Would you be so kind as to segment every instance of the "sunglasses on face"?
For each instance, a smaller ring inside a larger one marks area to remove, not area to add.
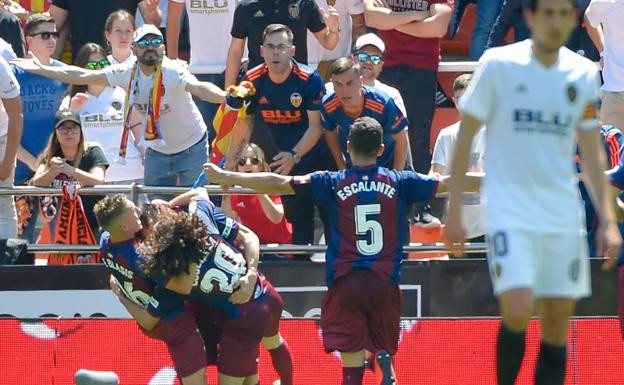
[[[242,166],[246,166],[248,159],[251,165],[256,165],[260,164],[260,159],[256,157],[247,157],[243,158],[239,158],[237,161],[237,164],[242,167]]]
[[[380,63],[382,61],[382,57],[379,55],[370,55],[366,53],[362,52],[359,53],[358,52],[356,56],[358,60],[358,61],[363,62],[370,60],[372,64],[376,65]]]
[[[86,64],[86,68],[93,70],[97,69],[98,68],[102,68],[102,69],[110,65],[110,62],[107,60],[109,59],[101,59],[103,60],[95,61],[88,61]]]
[[[48,40],[51,38],[58,39],[59,37],[59,32],[37,32],[39,33],[34,33],[28,36],[34,37],[39,35],[40,36],[42,40]]]
[[[149,39],[147,38],[142,39],[137,42],[136,43],[138,47],[143,49],[149,47],[147,46],[152,45],[154,47],[158,47],[163,43],[163,39],[159,37]]]
[[[79,131],[80,130],[80,126],[74,125],[62,125],[56,128],[61,133],[65,134],[70,133],[74,133]]]

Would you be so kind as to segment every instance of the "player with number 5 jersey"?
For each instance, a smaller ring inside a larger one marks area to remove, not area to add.
[[[329,288],[322,305],[321,322],[323,342],[326,352],[340,351],[343,363],[343,385],[358,385],[362,383],[366,351],[374,352],[379,367],[380,385],[391,385],[397,383],[390,360],[398,348],[401,296],[399,288],[400,268],[405,255],[402,248],[409,240],[407,215],[410,204],[427,202],[444,186],[445,178],[429,177],[409,171],[398,171],[376,166],[377,158],[383,151],[383,128],[374,118],[362,117],[355,120],[349,131],[348,150],[354,166],[338,172],[322,171],[303,176],[285,176],[269,173],[238,173],[225,171],[212,164],[205,165],[206,177],[212,182],[231,185],[235,184],[268,193],[297,194],[309,190],[320,208],[328,214],[331,233],[326,254],[326,283]],[[470,188],[477,189],[479,178],[469,178],[474,182]]]

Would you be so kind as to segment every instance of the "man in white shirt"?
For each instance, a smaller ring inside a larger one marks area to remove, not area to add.
[[[467,241],[473,243],[480,243],[485,242],[485,208],[478,193],[471,194],[464,194],[462,207],[463,213],[463,223],[466,234]],[[452,162],[452,156],[459,132],[460,121],[441,130],[437,138],[434,148],[432,157],[430,174],[449,175]],[[485,171],[484,159],[485,153],[485,128],[481,128],[472,140],[468,169],[470,172],[481,172]],[[456,104],[464,93],[472,78],[472,74],[462,74],[456,78],[453,84],[454,98]],[[472,253],[467,256],[475,258],[485,258],[485,253]]]
[[[604,83],[602,87],[602,102],[600,114],[604,124],[610,124],[620,129],[624,129],[624,4],[624,0],[592,0],[585,12],[585,27],[597,48],[602,58]]]
[[[231,37],[228,33],[231,29],[235,9],[238,2],[234,1],[223,1],[219,2],[188,0],[169,0],[166,31],[167,43],[167,56],[172,59],[179,59],[179,44],[181,20],[185,7],[189,21],[190,57],[189,71],[201,81],[208,81],[224,89],[224,74]],[[198,98],[193,98],[208,128],[210,139],[214,139],[215,133],[213,127],[213,121],[218,105],[204,101]]]
[[[163,56],[165,49],[161,32],[153,25],[148,24],[136,30],[133,41],[133,52],[137,58],[136,62],[111,66],[101,70],[88,70],[74,66],[62,67],[45,66],[35,60],[18,59],[14,63],[25,70],[72,84],[88,84],[123,87],[129,94],[129,100],[147,121],[148,116],[156,122],[155,127],[161,140],[147,140],[147,149],[145,159],[145,184],[155,186],[191,186],[202,170],[202,166],[207,160],[208,149],[207,144],[206,127],[200,114],[191,97],[192,94],[212,103],[220,103],[224,98],[225,92],[210,82],[200,82],[184,67]],[[159,86],[156,74],[162,70],[162,80]],[[157,109],[161,115],[156,114]]]
[[[488,259],[493,287],[498,298],[503,320],[497,341],[497,376],[499,385],[514,385],[524,356],[526,328],[535,310],[540,316],[541,344],[535,374],[535,385],[563,385],[566,373],[568,320],[574,313],[576,300],[591,294],[589,263],[584,219],[573,160],[577,141],[581,151],[583,167],[600,221],[596,235],[597,243],[610,258],[606,266],[616,265],[622,240],[615,221],[608,183],[604,174],[606,163],[600,139],[596,107],[599,83],[599,75],[594,63],[563,47],[577,24],[573,0],[527,0],[525,17],[532,32],[530,39],[504,47],[493,48],[485,52],[466,92],[460,101],[462,120],[451,167],[450,200],[445,233],[450,250],[459,255],[465,236],[462,224],[461,191],[466,182],[463,176],[469,163],[470,145],[475,134],[486,125],[487,172],[482,193],[487,198],[486,223],[490,247]]]
[[[315,67],[326,83],[330,79],[329,67],[335,60],[341,57],[349,56],[353,42],[360,36],[366,33],[366,28],[364,16],[364,5],[362,0],[316,0],[317,5],[326,12],[332,5],[338,14],[339,26],[338,32],[339,38],[337,46],[333,49],[324,48],[312,33],[308,31],[307,41],[308,51],[308,62],[310,66]]]
[[[23,120],[21,105],[19,85],[8,63],[2,58],[0,58],[0,97],[1,101],[0,106],[0,188],[7,188],[13,186],[14,173],[16,156],[22,134]],[[17,219],[13,197],[8,195],[0,197],[0,239],[16,238],[17,234]]]

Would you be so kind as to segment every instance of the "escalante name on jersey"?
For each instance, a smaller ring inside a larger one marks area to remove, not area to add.
[[[336,193],[341,200],[344,201],[351,196],[360,192],[377,192],[385,195],[389,198],[392,199],[397,190],[394,187],[386,183],[379,181],[360,181],[358,182],[349,184],[343,187],[339,190]]]

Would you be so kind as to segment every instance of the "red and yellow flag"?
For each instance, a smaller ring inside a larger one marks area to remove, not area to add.
[[[218,165],[223,159],[231,142],[232,132],[237,119],[247,117],[247,112],[248,102],[243,103],[242,107],[238,110],[234,109],[227,105],[226,101],[222,101],[213,120],[213,125],[216,132],[216,136],[211,145],[210,162]],[[252,82],[244,81],[237,86],[229,86],[226,90],[226,94],[245,99],[255,94],[255,88]]]

